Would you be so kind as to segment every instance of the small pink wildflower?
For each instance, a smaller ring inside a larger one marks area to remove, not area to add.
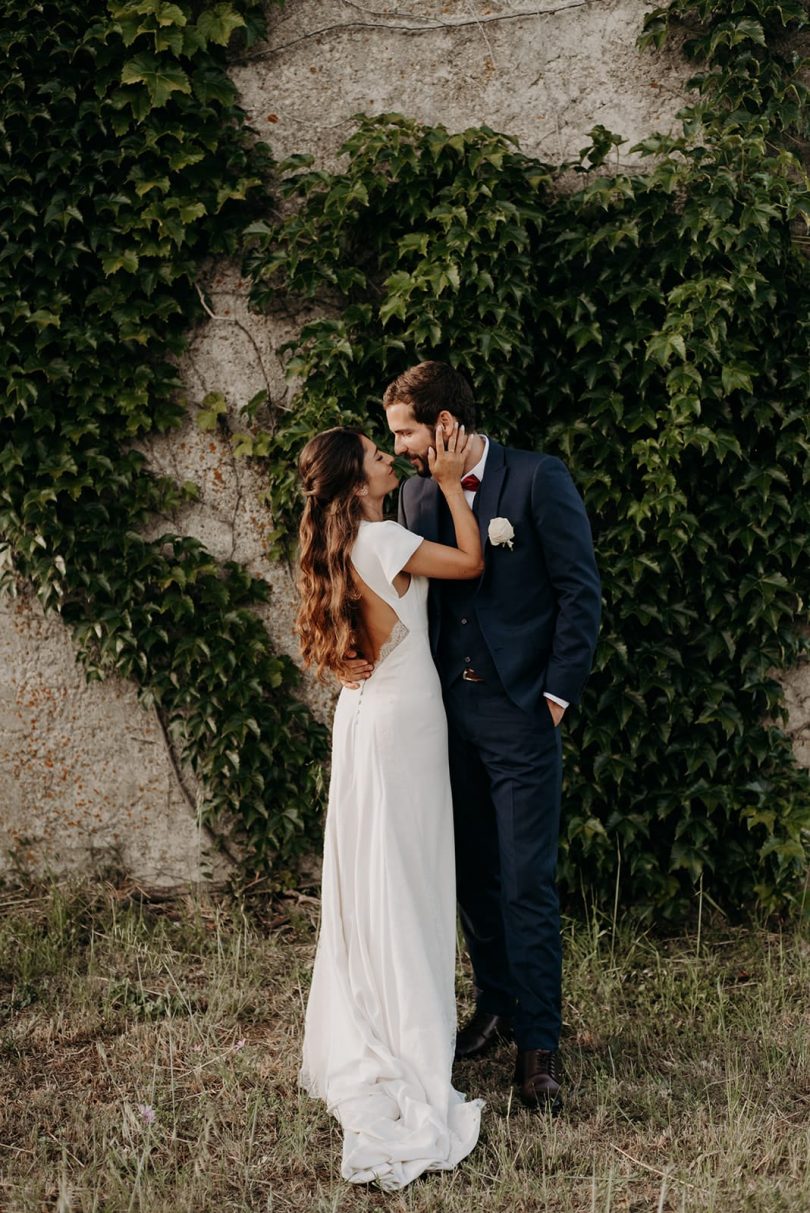
[[[247,1043],[245,1038],[242,1038],[236,1042],[233,1047],[233,1051],[238,1051],[245,1047],[246,1043]]]
[[[138,1104],[137,1109],[144,1122],[150,1125],[154,1123],[156,1118],[156,1114],[154,1109],[151,1105],[145,1104]]]

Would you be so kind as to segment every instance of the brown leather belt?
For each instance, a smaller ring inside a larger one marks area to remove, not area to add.
[[[473,669],[465,668],[462,674],[462,680],[475,683],[483,683],[485,680],[477,674]]]

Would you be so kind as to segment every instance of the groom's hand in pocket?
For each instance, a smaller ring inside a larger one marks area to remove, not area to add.
[[[551,714],[554,725],[555,728],[559,726],[566,710],[562,705],[546,697],[545,702]]]
[[[373,672],[374,666],[355,650],[349,650],[344,665],[343,671],[338,677],[341,684],[344,688],[352,690],[359,689],[361,682],[369,678]]]

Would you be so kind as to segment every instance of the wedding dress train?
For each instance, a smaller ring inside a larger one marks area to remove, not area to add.
[[[431,657],[427,625],[427,578],[413,577],[401,598],[392,583],[422,540],[393,522],[362,522],[351,559],[363,582],[391,607],[398,618],[371,677],[357,690],[342,689],[334,718],[331,779],[324,848],[321,923],[306,1017],[300,1082],[310,1094],[324,1100],[344,1130],[342,1176],[355,1183],[377,1181],[385,1191],[401,1188],[425,1171],[451,1169],[472,1150],[478,1138],[482,1100],[467,1101],[450,1084],[456,1025],[454,986],[456,925],[454,851],[445,718],[439,679]]]

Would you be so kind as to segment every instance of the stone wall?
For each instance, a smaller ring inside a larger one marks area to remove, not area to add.
[[[153,886],[182,886],[201,878],[223,877],[225,868],[197,823],[194,792],[185,773],[179,780],[169,742],[155,713],[141,707],[133,687],[122,682],[87,683],[75,660],[69,635],[56,615],[45,615],[35,597],[25,593],[0,597],[0,838],[3,869],[43,869],[58,873],[80,870],[117,878],[124,875]]]
[[[648,0],[455,0],[369,0],[369,5],[332,0],[288,0],[284,10],[271,9],[268,41],[234,65],[233,74],[252,124],[270,143],[278,157],[305,150],[324,168],[339,164],[339,146],[353,128],[353,114],[395,111],[456,130],[481,123],[518,137],[523,151],[555,163],[576,154],[597,122],[627,137],[616,162],[629,163],[628,147],[654,129],[671,129],[684,96],[685,66],[677,55],[640,52],[634,47]],[[157,716],[139,705],[133,687],[116,681],[86,686],[66,632],[22,586],[19,596],[0,598],[0,870],[18,864],[68,870],[123,870],[145,886],[176,885],[224,872],[197,823],[194,782],[180,770]],[[235,460],[219,437],[199,432],[192,415],[207,391],[222,391],[234,411],[262,387],[278,407],[289,399],[277,350],[306,317],[283,314],[259,318],[246,311],[246,286],[232,265],[213,265],[206,287],[215,313],[195,334],[183,365],[191,413],[185,429],[144,445],[153,468],[199,484],[202,498],[169,525],[201,539],[216,557],[241,560],[274,587],[265,621],[279,649],[295,654],[291,571],[268,563],[263,553],[270,520],[259,501],[262,484],[247,462]],[[799,757],[810,765],[810,678],[805,670],[792,678],[788,692]],[[309,685],[307,694],[321,717],[329,717],[330,696]]]

